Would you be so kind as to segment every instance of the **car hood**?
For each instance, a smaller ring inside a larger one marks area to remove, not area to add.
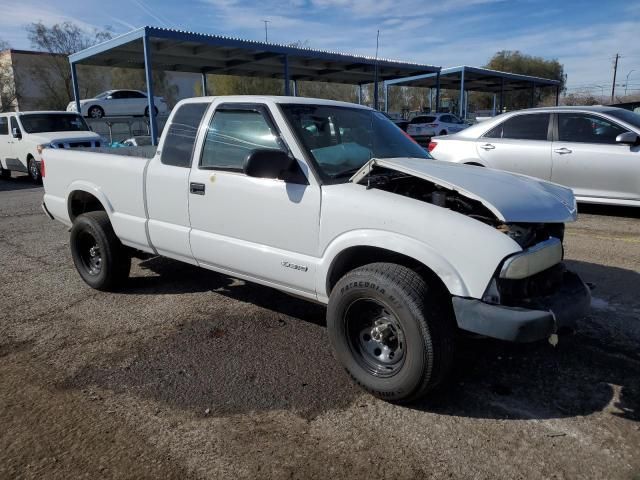
[[[517,222],[530,223],[555,223],[575,221],[577,217],[577,208],[574,195],[571,189],[534,178],[492,169],[427,159],[407,158],[393,158],[391,159],[372,159],[351,177],[350,181],[357,183],[366,177],[371,167],[376,166],[394,170],[423,179],[448,189],[456,191],[463,195],[480,202],[486,207],[501,221],[512,223]]]
[[[92,131],[70,131],[68,132],[45,132],[30,135],[30,139],[38,143],[45,144],[56,142],[94,141],[102,139],[98,134]]]

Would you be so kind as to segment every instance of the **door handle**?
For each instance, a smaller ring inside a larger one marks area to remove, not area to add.
[[[491,144],[487,143],[487,144],[482,145],[479,147],[485,150],[491,150],[495,149],[495,146]]]
[[[567,148],[563,147],[562,148],[554,149],[554,152],[562,155],[565,154],[569,154],[573,151]]]
[[[205,184],[201,183],[197,183],[191,182],[190,185],[190,193],[200,195],[204,195],[205,193]]]

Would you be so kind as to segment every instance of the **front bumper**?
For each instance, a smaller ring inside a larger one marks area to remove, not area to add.
[[[508,306],[486,303],[480,300],[460,297],[452,297],[454,311],[459,328],[471,332],[493,338],[517,342],[530,342],[544,339],[557,332],[558,328],[565,326],[571,326],[577,319],[586,315],[590,308],[591,299],[590,290],[574,272],[564,271],[562,282],[554,294],[523,301],[519,306]]]

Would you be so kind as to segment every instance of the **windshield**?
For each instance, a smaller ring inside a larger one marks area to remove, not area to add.
[[[631,111],[627,110],[619,109],[615,110],[611,110],[606,112],[606,113],[613,117],[623,121],[637,128],[640,128],[640,115]]]
[[[20,121],[24,129],[28,133],[60,132],[75,131],[88,131],[90,130],[82,117],[76,114],[29,114],[20,116]]]
[[[398,157],[431,158],[425,149],[418,145],[391,121],[379,112],[366,109],[322,105],[286,104],[281,108],[310,156],[314,161],[324,181],[330,181],[338,179],[345,181],[372,158],[394,158]]]

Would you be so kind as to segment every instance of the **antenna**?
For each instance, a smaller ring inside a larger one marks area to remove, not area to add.
[[[264,20],[261,21],[264,22],[265,30],[265,43],[268,43],[268,23],[271,23],[271,21],[262,19]]]

